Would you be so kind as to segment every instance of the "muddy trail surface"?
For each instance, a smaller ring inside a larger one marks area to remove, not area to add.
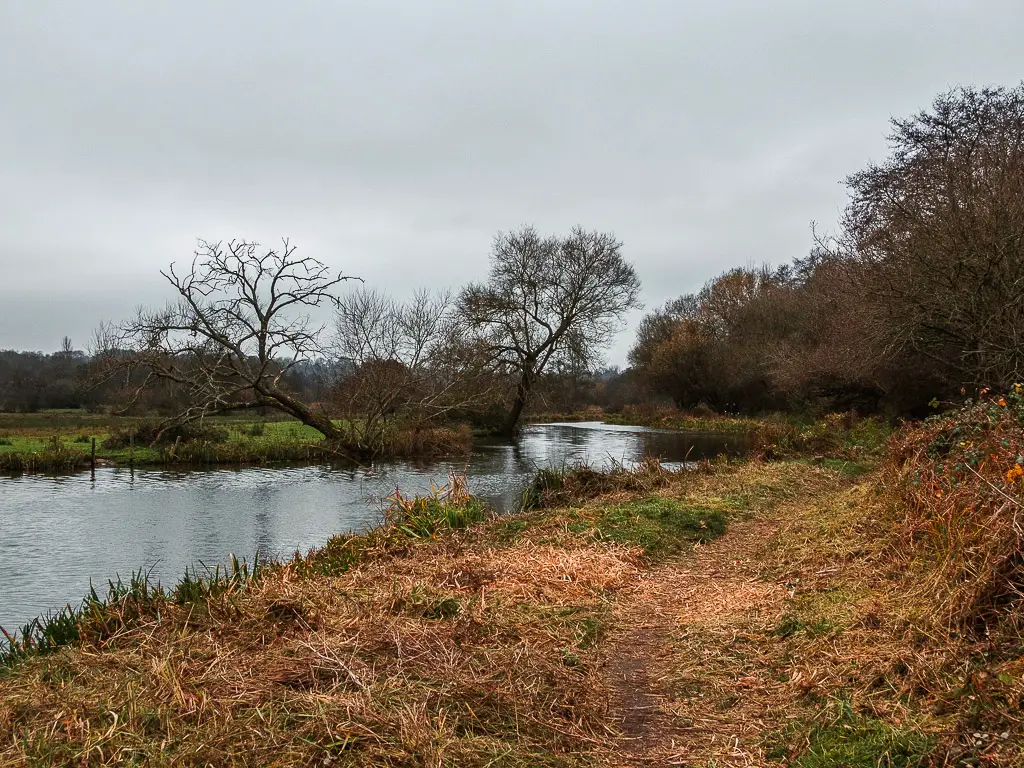
[[[643,573],[637,583],[618,595],[611,629],[604,645],[610,718],[619,732],[612,764],[635,767],[706,764],[725,765],[762,765],[768,763],[763,746],[765,735],[781,724],[777,704],[779,658],[769,639],[785,610],[789,588],[764,574],[761,557],[794,504],[808,504],[806,494],[800,500],[769,511],[756,511],[753,517],[733,524],[723,537]]]

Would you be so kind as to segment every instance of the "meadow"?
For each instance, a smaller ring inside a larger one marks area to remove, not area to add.
[[[153,441],[157,419],[58,410],[29,414],[0,413],[0,471],[67,471],[90,467],[93,440],[95,440],[97,465],[129,466],[236,464],[265,464],[277,462],[352,461],[364,458],[357,447],[326,443],[321,433],[297,420],[279,417],[263,418],[219,416],[207,419],[200,424],[171,430],[157,442]],[[419,430],[395,429],[385,434],[381,455],[385,457],[413,456],[425,458],[466,451],[472,441],[468,431],[443,427]]]

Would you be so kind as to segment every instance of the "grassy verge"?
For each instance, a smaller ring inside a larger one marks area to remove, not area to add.
[[[851,471],[856,463],[869,464],[883,453],[888,439],[893,431],[891,426],[876,418],[862,418],[852,414],[830,414],[817,419],[788,414],[771,414],[759,417],[731,416],[709,413],[694,413],[671,408],[644,408],[628,407],[621,412],[605,414],[603,420],[613,424],[644,426],[693,432],[742,434],[750,436],[752,453],[768,459],[801,458],[822,461],[844,461],[849,463]]]
[[[877,471],[853,486],[799,508],[786,518],[763,556],[763,569],[792,589],[783,611],[767,634],[787,672],[777,693],[790,722],[769,739],[769,754],[802,766],[1024,765],[1024,559],[1024,486],[1024,398],[1019,390],[1006,396],[992,397],[900,431]]]
[[[615,424],[645,426],[686,431],[735,434],[749,434],[769,420],[760,418],[727,416],[710,412],[690,412],[668,407],[641,407],[627,406],[621,412],[605,414],[604,421]],[[770,420],[782,424],[791,424],[791,421],[780,416]]]

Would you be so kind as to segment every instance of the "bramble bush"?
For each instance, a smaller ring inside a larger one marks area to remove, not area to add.
[[[893,441],[887,476],[905,514],[900,532],[905,553],[926,558],[928,575],[923,584],[948,628],[987,629],[1006,622],[1021,623],[1024,618],[1024,400],[1024,384],[1017,383],[1005,394],[994,394],[982,389],[980,398],[967,400],[962,407],[930,418],[905,430]]]

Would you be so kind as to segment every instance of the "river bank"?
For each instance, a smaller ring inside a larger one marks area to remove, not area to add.
[[[1024,661],[1012,642],[1016,608],[957,590],[957,609],[1001,604],[981,633],[951,621],[949,594],[925,587],[943,579],[924,521],[937,498],[923,473],[934,464],[927,447],[963,430],[964,422],[925,427],[899,439],[883,459],[862,456],[866,471],[854,476],[817,460],[705,462],[699,472],[670,472],[649,464],[635,472],[562,474],[537,483],[534,510],[461,528],[478,514],[452,515],[429,503],[369,536],[339,538],[309,556],[268,567],[258,579],[234,578],[211,590],[117,603],[109,613],[70,647],[18,660],[0,674],[0,757],[14,765],[47,763],[445,765],[832,765],[1019,764]],[[1004,474],[983,468],[977,469],[992,484]],[[976,504],[989,487],[981,482],[972,487]],[[962,494],[971,473],[954,476]],[[995,437],[993,456],[1005,438],[987,426]],[[1016,494],[1015,478],[1000,491]]]
[[[220,416],[167,435],[159,442],[153,442],[155,419],[62,411],[33,414],[0,414],[0,473],[72,472],[96,466],[139,467],[185,467],[331,463],[365,463],[375,460],[413,459],[424,460],[469,454],[475,442],[487,437],[462,423],[413,429],[396,425],[383,434],[373,449],[357,443],[328,443],[317,430],[290,419],[257,419]],[[613,413],[594,408],[582,412],[532,415],[527,423],[563,423],[590,422],[645,427],[716,436],[729,436],[749,442],[749,451],[767,458],[818,455],[855,460],[860,453],[877,451],[892,430],[880,420],[835,414],[817,419],[798,419],[781,415],[746,417],[688,413],[669,408],[628,408]]]
[[[156,419],[57,412],[38,414],[0,414],[0,472],[71,472],[96,466],[147,467],[190,467],[220,465],[263,465],[285,463],[359,463],[374,458],[431,458],[464,454],[472,448],[473,434],[463,425],[405,428],[397,426],[385,432],[373,450],[355,443],[327,443],[320,432],[293,419],[212,418],[154,441]]]

